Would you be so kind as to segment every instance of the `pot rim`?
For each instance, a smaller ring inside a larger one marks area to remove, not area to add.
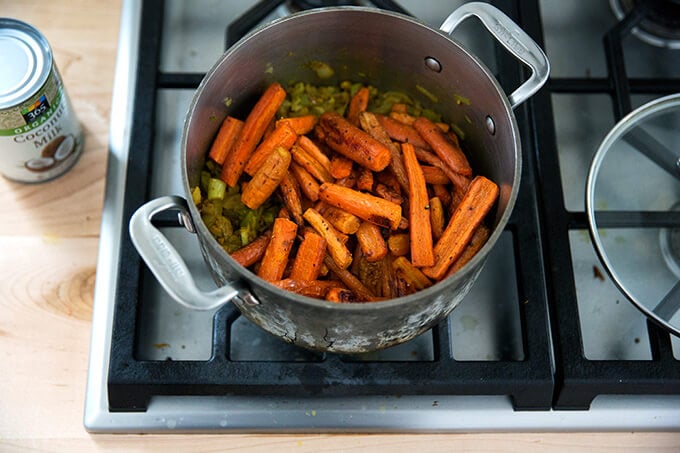
[[[485,64],[476,56],[446,33],[434,28],[417,18],[396,12],[361,6],[337,6],[320,8],[298,12],[262,25],[252,30],[222,54],[207,72],[194,93],[184,120],[180,150],[180,161],[184,194],[188,201],[189,209],[194,222],[196,233],[206,237],[208,245],[217,253],[226,257],[232,268],[241,278],[233,283],[244,283],[249,289],[251,284],[262,286],[278,296],[292,301],[323,309],[354,311],[367,311],[410,304],[413,300],[435,295],[465,278],[485,260],[503,232],[512,213],[518,196],[522,166],[522,151],[517,122],[508,98],[499,83]],[[189,124],[199,100],[206,86],[223,62],[256,36],[274,27],[279,27],[289,21],[295,21],[302,17],[320,14],[338,14],[373,14],[381,16],[389,16],[423,28],[447,40],[461,51],[475,64],[480,67],[495,90],[510,126],[509,131],[512,135],[515,157],[512,183],[506,207],[485,244],[468,263],[453,275],[438,282],[427,288],[406,296],[366,303],[336,303],[295,293],[282,289],[259,277],[254,273],[236,262],[222,247],[205,226],[195,205],[192,201],[186,158],[186,154]]]

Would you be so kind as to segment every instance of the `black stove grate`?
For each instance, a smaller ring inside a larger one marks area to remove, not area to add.
[[[653,394],[680,393],[680,367],[672,355],[669,336],[650,325],[654,358],[652,362],[585,360],[582,351],[568,237],[568,230],[587,226],[584,212],[569,212],[564,208],[550,95],[559,92],[619,94],[611,79],[552,79],[545,88],[516,111],[523,145],[523,177],[515,210],[506,228],[512,239],[516,268],[519,309],[522,326],[524,354],[522,360],[458,361],[453,358],[449,326],[446,321],[432,329],[434,360],[423,362],[353,362],[332,354],[319,354],[318,360],[302,362],[230,361],[230,327],[240,315],[231,305],[216,312],[213,325],[213,348],[211,358],[205,361],[166,361],[138,360],[135,350],[143,280],[150,277],[129,238],[127,226],[132,213],[148,199],[153,150],[156,99],[158,90],[196,88],[204,74],[191,73],[165,73],[159,70],[164,1],[146,0],[143,4],[134,115],[125,192],[118,289],[116,295],[108,377],[107,382],[110,411],[144,411],[153,395],[277,395],[287,397],[369,395],[509,395],[516,410],[547,410],[551,408],[587,408],[595,395],[612,393]],[[502,0],[493,3],[520,24],[541,45],[542,30],[538,1]],[[521,65],[501,51],[497,56],[498,78],[503,86],[517,86],[523,77]],[[622,80],[631,92],[659,93],[678,88],[679,80]],[[227,32],[229,42],[245,32],[238,23]],[[257,8],[273,8],[274,1],[250,10],[262,14]],[[378,6],[388,8],[395,2],[374,2]],[[138,190],[145,183],[146,191]]]

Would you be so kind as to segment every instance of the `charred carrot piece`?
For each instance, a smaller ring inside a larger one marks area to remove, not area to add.
[[[325,300],[332,302],[338,303],[342,303],[361,302],[354,293],[348,289],[343,288],[333,287],[328,290],[325,295]]]
[[[361,87],[352,97],[349,104],[348,109],[347,116],[347,120],[354,125],[357,126],[359,125],[359,115],[367,109],[370,97],[370,90],[366,87]]]
[[[335,154],[331,159],[331,163],[330,170],[332,176],[336,179],[340,179],[348,177],[352,172],[353,165],[353,161],[343,156]]]
[[[402,256],[398,256],[392,263],[393,268],[402,272],[402,274],[406,277],[410,284],[418,290],[424,289],[432,285],[432,283],[426,275],[422,273],[422,271],[413,265],[409,260]]]
[[[438,240],[443,233],[445,226],[445,211],[442,203],[439,197],[434,196],[429,200],[430,212],[430,219],[432,234],[434,240]]]
[[[388,237],[387,242],[388,248],[392,254],[396,256],[400,256],[407,255],[410,250],[410,244],[409,235],[406,233],[398,233],[396,234],[392,234]]]
[[[471,180],[470,178],[461,174],[457,173],[450,168],[435,154],[423,148],[415,147],[416,156],[419,160],[429,164],[438,168],[444,172],[457,190],[463,194],[467,189]]]
[[[329,182],[333,181],[333,178],[329,171],[302,147],[295,144],[291,149],[292,156],[296,163],[301,166],[319,182]]]
[[[341,235],[319,212],[312,208],[308,208],[303,215],[304,218],[311,226],[326,242],[328,253],[339,268],[346,269],[351,263],[353,258],[350,252],[345,245],[345,241],[341,237]]]
[[[272,230],[272,237],[267,247],[256,275],[263,279],[272,282],[281,280],[287,264],[289,255],[296,237],[297,229],[297,224],[289,220],[281,218],[275,218]]]
[[[297,136],[292,128],[286,124],[279,126],[267,137],[259,144],[252,154],[244,168],[244,172],[252,177],[262,165],[269,155],[278,147],[282,147],[288,150],[292,147],[296,140]]]
[[[220,165],[223,165],[226,158],[233,146],[243,126],[244,122],[232,116],[227,116],[223,122],[211,147],[209,154],[210,158]]]
[[[272,83],[265,91],[247,117],[232,149],[224,163],[221,175],[221,179],[225,181],[230,187],[234,187],[237,183],[250,156],[262,138],[265,131],[273,119],[276,112],[285,98],[286,92],[279,83]]]
[[[322,214],[337,230],[345,234],[355,234],[361,225],[361,221],[357,216],[338,208],[332,206],[328,206],[323,209]]]
[[[446,134],[435,124],[425,117],[418,117],[414,123],[413,126],[434,151],[437,155],[449,168],[455,172],[465,176],[472,176],[472,169],[467,158],[459,146],[448,139]]]
[[[490,230],[484,225],[479,225],[479,226],[473,235],[470,241],[460,256],[449,269],[446,275],[448,277],[459,270],[473,258],[486,242],[490,234]]]
[[[268,230],[247,245],[231,253],[230,256],[241,265],[245,267],[248,267],[261,260],[270,241],[272,233],[272,230]]]
[[[373,190],[374,179],[372,171],[363,167],[359,170],[359,174],[357,179],[357,183],[356,187],[360,190],[369,192]]]
[[[409,182],[409,219],[411,250],[411,261],[414,266],[419,267],[432,266],[434,263],[434,256],[428,197],[427,192],[425,178],[416,157],[413,145],[409,143],[402,143],[402,152],[405,166]]]
[[[443,206],[449,206],[451,202],[452,196],[448,187],[448,186],[437,184],[431,186],[434,194],[436,198],[438,198]],[[449,211],[452,212],[454,211]]]
[[[391,108],[390,112],[408,113],[408,108],[407,104],[403,103],[394,103]]]
[[[416,117],[405,112],[399,112],[391,111],[389,115],[389,117],[395,120],[407,125],[412,126],[415,121]]]
[[[370,222],[363,222],[356,233],[356,238],[358,243],[361,248],[363,255],[368,262],[377,262],[386,256],[388,252],[387,245],[378,226]]]
[[[287,124],[294,130],[297,135],[305,135],[313,130],[318,121],[318,116],[314,115],[303,115],[305,116],[293,117],[288,117],[277,120],[276,124],[277,128],[280,124]]]
[[[291,161],[291,153],[282,147],[277,147],[265,161],[242,191],[241,200],[245,205],[252,209],[256,209],[260,206],[272,195],[286,175]]]
[[[324,261],[327,266],[347,288],[354,292],[357,296],[359,301],[373,301],[377,299],[373,293],[353,274],[349,270],[339,267],[331,257],[327,254]]]
[[[426,183],[430,184],[434,184],[445,185],[451,181],[444,171],[439,168],[435,166],[426,166],[422,165],[421,168],[425,178]]]
[[[400,205],[378,197],[351,189],[332,183],[325,183],[320,186],[319,193],[319,198],[327,204],[340,208],[355,215],[360,218],[384,227],[394,229],[398,229],[402,216],[402,210]]]
[[[296,178],[291,174],[290,167],[278,186],[284,203],[293,219],[298,225],[302,225],[302,204],[300,188]]]
[[[359,118],[361,126],[368,134],[386,146],[390,150],[392,157],[389,167],[402,189],[408,190],[408,182],[399,147],[393,142],[388,134],[380,123],[377,116],[370,112],[363,112]]]
[[[416,129],[412,126],[407,125],[387,116],[381,115],[376,115],[377,119],[390,137],[394,140],[400,142],[410,143],[415,146],[427,149],[430,148],[426,141],[422,138]]]
[[[313,158],[330,174],[330,169],[331,167],[330,160],[326,154],[319,148],[319,146],[306,136],[300,136],[297,140],[296,144],[306,151]]]
[[[449,268],[460,256],[472,237],[475,231],[494,204],[498,196],[499,190],[495,183],[483,176],[477,176],[473,180],[455,212],[452,216],[444,232],[434,248],[435,256],[435,266],[423,268],[423,273],[432,279],[439,280],[444,276]]]
[[[299,247],[295,258],[293,262],[293,266],[290,274],[290,278],[296,280],[307,281],[316,280],[319,276],[321,268],[326,252],[326,241],[322,237],[315,233],[311,232],[306,232]]]
[[[379,183],[375,185],[374,192],[380,197],[387,200],[400,205],[404,202],[404,197],[399,193],[392,188],[384,184]]]
[[[336,113],[328,112],[321,115],[317,128],[319,135],[330,148],[361,165],[374,171],[380,171],[387,167],[391,160],[391,154],[388,148],[365,132]]]
[[[282,289],[310,297],[320,298],[324,298],[327,291],[331,288],[337,287],[341,285],[341,283],[337,281],[317,280],[296,280],[291,278],[288,278],[272,282],[274,285]]]
[[[290,168],[291,172],[296,179],[302,192],[309,201],[316,202],[319,198],[319,185],[312,175],[302,167],[293,162],[291,162]]]

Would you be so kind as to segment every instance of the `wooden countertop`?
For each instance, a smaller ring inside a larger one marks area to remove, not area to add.
[[[0,177],[0,204],[3,212],[0,224],[0,360],[3,376],[0,388],[0,451],[91,451],[95,450],[140,451],[166,450],[183,451],[225,450],[251,451],[288,450],[301,451],[405,451],[409,450],[506,451],[680,451],[680,435],[675,433],[538,433],[431,435],[90,435],[83,427],[83,413],[97,253],[106,169],[110,110],[120,11],[119,1],[76,1],[0,0],[0,15],[17,18],[31,23],[44,33],[53,47],[55,58],[76,111],[85,128],[85,152],[71,172],[51,182],[34,185],[17,184]]]

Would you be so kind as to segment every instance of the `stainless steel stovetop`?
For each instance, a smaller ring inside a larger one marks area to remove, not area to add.
[[[133,176],[130,143],[135,119],[135,97],[139,95],[138,69],[141,29],[141,3],[124,0],[112,110],[109,163],[96,284],[89,372],[84,422],[87,429],[96,432],[219,431],[353,431],[430,431],[654,430],[680,428],[680,394],[665,395],[641,394],[596,396],[589,407],[572,410],[556,407],[539,410],[516,410],[509,396],[455,394],[310,396],[251,395],[154,396],[143,410],[111,409],[107,388],[112,345],[116,347],[113,331],[116,297],[122,284],[120,243],[125,234],[124,210],[126,181]],[[527,332],[517,275],[518,246],[510,231],[505,233],[467,299],[451,314],[446,326],[454,360],[467,363],[520,362],[529,360],[525,344],[532,332]],[[568,231],[568,249],[572,264],[583,357],[601,363],[627,361],[644,363],[654,358],[647,321],[608,280],[594,251],[585,225]],[[545,47],[555,80],[598,79],[608,75],[601,36],[617,22],[607,2],[540,0]],[[173,302],[152,278],[146,278],[134,336],[134,359],[141,362],[199,362],[209,360],[214,352],[212,325],[216,312],[192,312]],[[226,25],[258,2],[217,0],[196,2],[166,1],[160,52],[160,72],[204,74],[224,50]],[[584,95],[557,91],[550,95],[558,153],[564,208],[570,212],[583,212],[585,183],[589,163],[601,140],[616,123],[609,95]],[[194,89],[159,89],[156,97],[153,150],[154,171],[148,184],[150,198],[181,193],[178,156],[181,127]],[[239,318],[230,327],[229,359],[243,362],[320,360],[309,353],[290,347]],[[629,78],[680,78],[679,51],[659,48],[630,36],[624,40]],[[390,362],[431,362],[436,360],[431,331],[415,340],[383,352],[354,357],[351,361]],[[205,289],[214,285],[203,263],[195,238],[182,229],[165,228]],[[461,1],[430,2],[403,0],[398,3],[409,12],[436,28]],[[495,47],[476,23],[466,23],[455,37],[478,54],[495,71]],[[671,338],[673,360],[680,360],[680,340]],[[658,96],[633,94],[634,107]],[[558,374],[560,357],[551,353],[549,358]],[[266,21],[283,12],[280,6]],[[552,323],[546,330],[554,334]]]

